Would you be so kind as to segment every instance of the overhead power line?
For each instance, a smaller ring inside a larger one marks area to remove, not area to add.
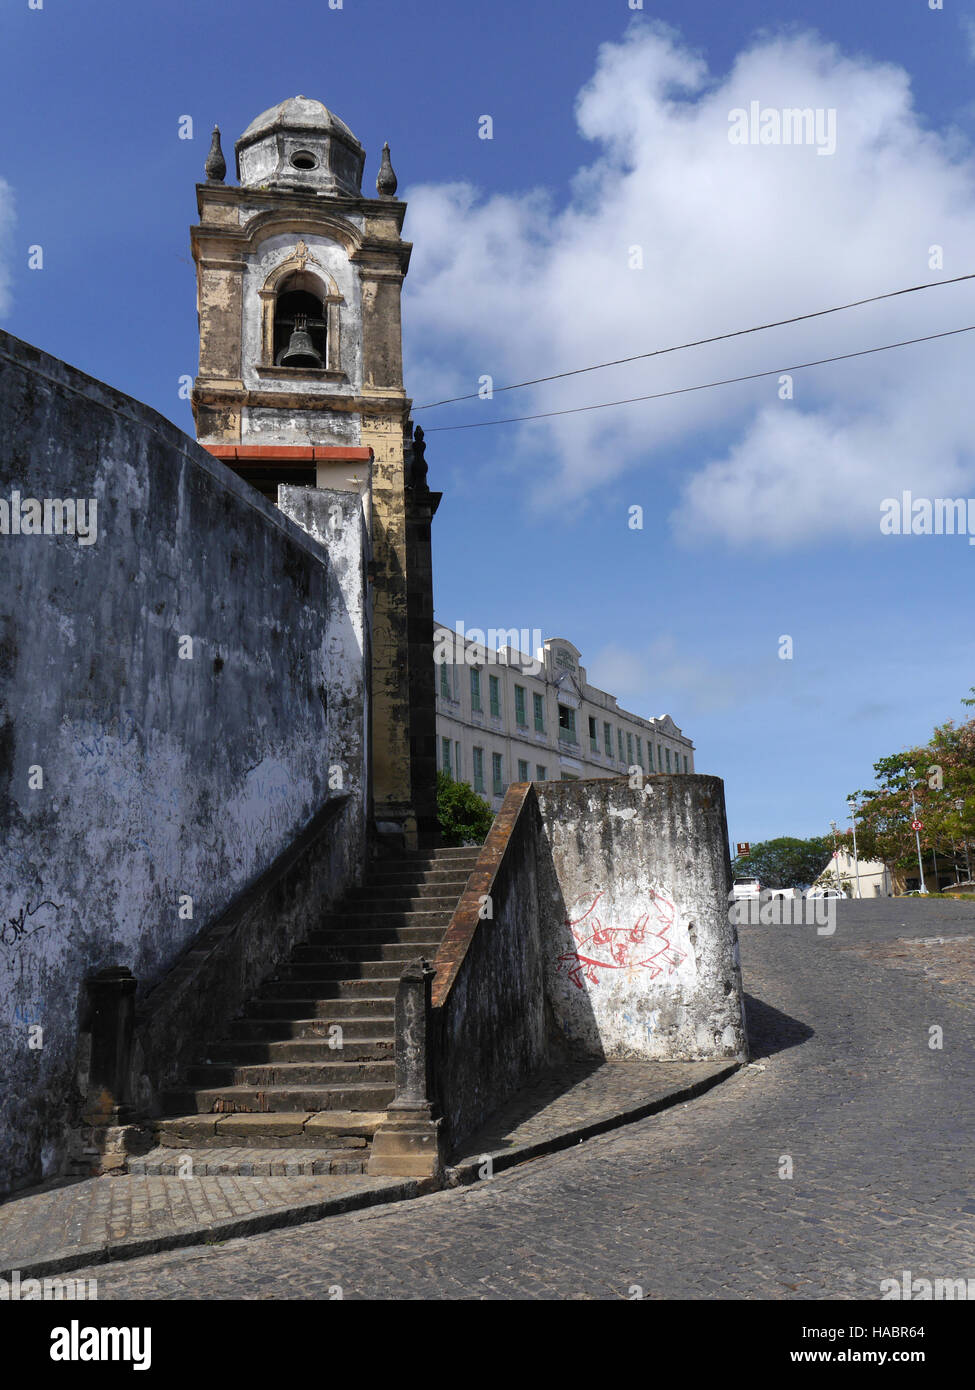
[[[833,307],[682,344],[655,350],[504,386],[492,388],[492,395],[595,371],[715,343],[840,312],[872,303],[932,288],[975,279],[975,272],[949,279],[929,282],[866,298]],[[413,413],[449,404],[480,398],[479,392],[475,392],[413,407]]]
[[[710,389],[721,386],[745,382],[879,353],[899,348],[975,331],[975,324],[967,327],[937,333],[872,348],[726,379],[619,400],[516,417],[508,417],[451,426],[430,427],[424,433],[455,431],[548,418],[592,411]]]

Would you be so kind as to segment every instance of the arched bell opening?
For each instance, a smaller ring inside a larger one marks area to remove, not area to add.
[[[273,361],[276,366],[324,369],[327,359],[327,312],[324,289],[316,278],[307,272],[294,272],[286,277],[279,286],[275,297],[273,327]]]

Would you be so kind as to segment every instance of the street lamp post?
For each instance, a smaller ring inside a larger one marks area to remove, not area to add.
[[[848,804],[851,815],[853,838],[853,845],[857,890],[857,900],[862,898],[858,856],[855,817],[856,813],[856,802],[851,798]]]
[[[969,850],[969,845],[967,840],[963,840],[965,850],[967,881],[971,883],[971,870]],[[954,804],[956,809],[960,817],[965,807],[965,802],[963,798],[956,798]]]
[[[913,782],[911,786],[912,810],[912,824],[915,830],[917,858],[918,858],[920,881],[920,887],[919,892],[925,896],[928,892],[925,883],[919,833],[919,823],[917,817],[917,810]]]
[[[838,891],[842,892],[840,883],[838,858],[839,854],[837,842],[837,822],[834,820],[830,822],[833,835],[834,849],[834,872],[836,880],[836,887]]]

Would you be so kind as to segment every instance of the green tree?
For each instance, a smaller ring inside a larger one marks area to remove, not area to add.
[[[735,878],[758,878],[764,888],[804,888],[814,883],[828,863],[832,852],[832,840],[826,837],[813,837],[806,839],[781,837],[754,845],[749,854],[735,858],[732,867]]]
[[[446,772],[437,773],[437,790],[438,820],[446,846],[480,845],[484,840],[494,820],[494,813],[488,804],[466,783],[454,781]]]

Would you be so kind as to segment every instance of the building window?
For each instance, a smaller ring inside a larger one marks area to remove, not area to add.
[[[447,663],[441,663],[440,668],[440,692],[442,697],[449,700],[452,696],[451,683]]]
[[[624,757],[623,734],[622,730],[618,726],[617,731],[618,759],[621,763],[624,762]]]
[[[647,743],[647,749],[649,768],[650,773],[654,772],[654,759],[652,743],[648,740]]]
[[[559,734],[560,740],[571,743],[577,743],[575,716],[575,710],[570,707],[558,704],[559,718]]]
[[[484,775],[483,748],[475,746],[472,750],[473,772],[473,782],[474,790],[480,793],[484,793]]]
[[[688,756],[684,754],[684,773],[688,773],[689,769],[688,764]]]
[[[455,748],[455,777],[458,781],[462,780],[462,768],[461,745],[459,741],[456,741],[454,746]]]
[[[493,796],[500,796],[504,793],[503,770],[503,761],[502,754],[496,752],[492,754],[492,774]]]
[[[515,710],[516,722],[519,727],[527,727],[526,694],[525,688],[516,684],[514,688],[515,702]]]
[[[500,689],[500,683],[498,677],[491,675],[489,678],[489,705],[491,717],[501,718]]]
[[[537,732],[544,733],[545,729],[544,720],[544,706],[542,694],[537,693],[533,693],[534,727]]]
[[[525,782],[529,780],[528,763],[526,760],[518,760],[518,780],[521,782]]]
[[[666,765],[666,770],[669,774],[672,770],[671,765],[671,751],[668,747],[665,751]]]
[[[633,748],[632,733],[627,730],[626,737],[627,765],[629,766],[633,766]]]
[[[657,749],[658,759],[658,772],[664,772],[664,759],[662,746],[658,745]]]
[[[472,712],[483,712],[481,700],[481,674],[479,669],[472,667],[470,672],[471,690],[471,702]]]
[[[609,723],[603,723],[604,749],[606,757],[611,759],[613,755],[613,750],[612,729]]]
[[[451,751],[451,740],[448,738],[442,738],[441,742],[442,746],[442,771],[448,776],[452,776]]]
[[[641,769],[644,768],[641,737],[635,735],[636,763]]]
[[[538,781],[546,781],[546,765],[536,765],[536,775]]]
[[[598,754],[599,750],[597,721],[594,717],[590,716],[588,720],[589,730],[590,750]]]
[[[580,779],[576,775],[564,772],[560,773],[560,781],[575,781]]]

